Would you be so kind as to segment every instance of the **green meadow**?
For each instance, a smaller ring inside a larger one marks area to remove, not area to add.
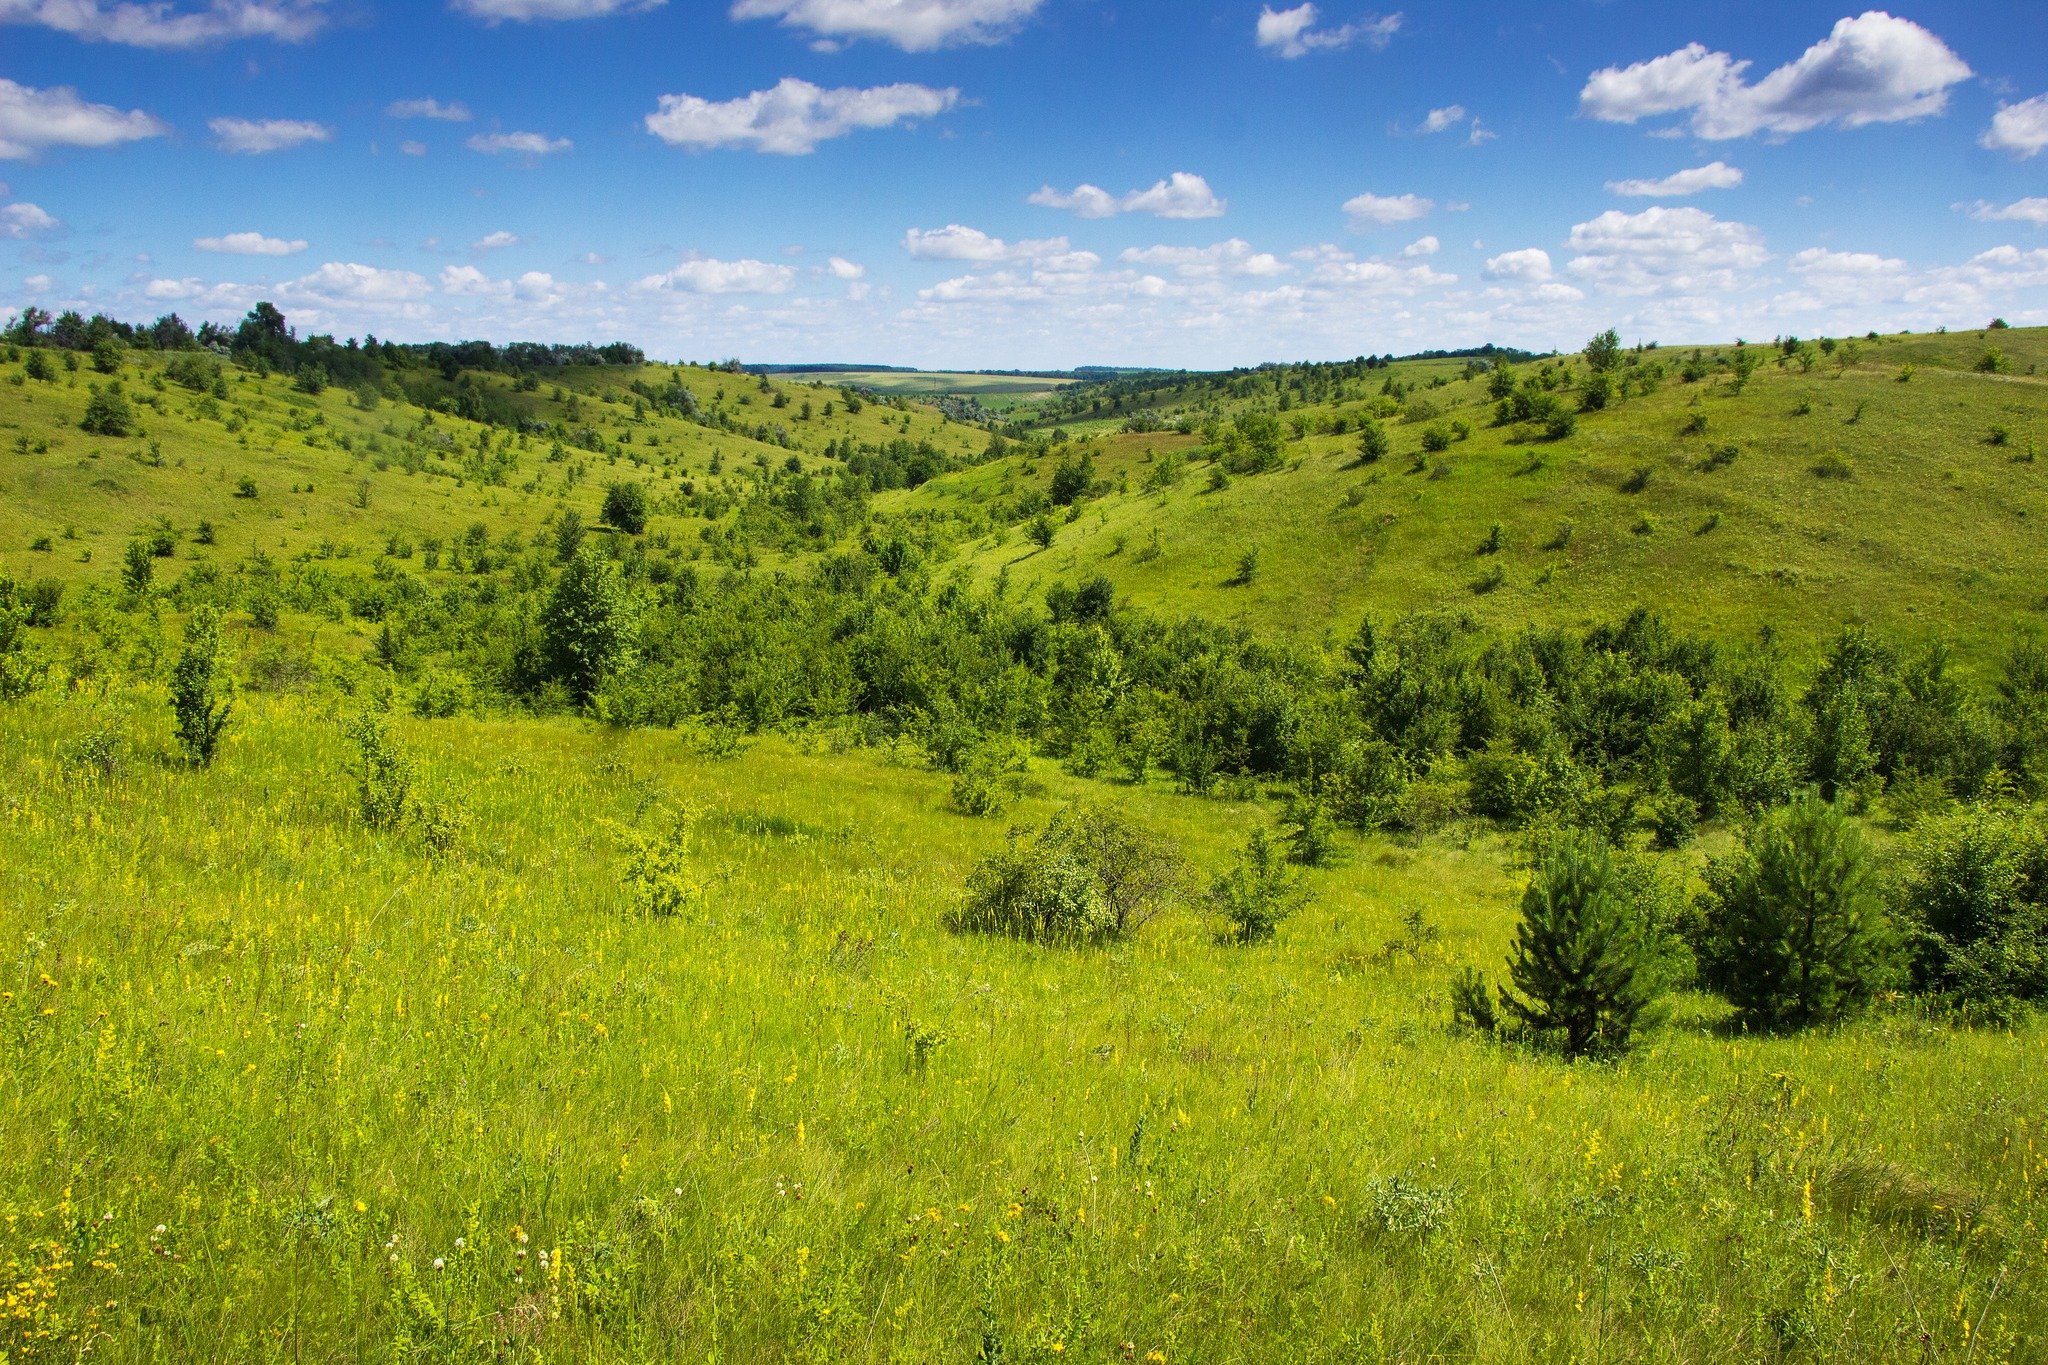
[[[2048,669],[2029,648],[2044,613],[2048,332],[1996,332],[1631,352],[1599,406],[1586,357],[1287,368],[1063,385],[977,424],[851,375],[759,377],[684,365],[458,370],[395,351],[347,385],[238,351],[189,385],[140,346],[29,379],[29,346],[0,362],[0,1361],[1610,1362],[2040,1361],[2048,1351],[2048,1032],[2039,1019]],[[1849,832],[1879,957],[1823,1017],[1762,1021],[1713,964],[1730,872],[1812,787]],[[1656,1007],[1588,1056],[1536,1026],[1475,1027],[1451,1002],[1472,970],[1502,982],[1565,830],[1609,847]],[[1031,895],[1100,905],[1115,887],[1032,881],[1070,854],[1040,838],[1064,811],[1092,832],[1143,831],[1172,882],[1123,932],[975,933],[1003,865]],[[1971,957],[1929,955],[1945,875],[1997,912]],[[1270,878],[1270,937],[1229,912],[1270,831],[1291,864]],[[173,700],[228,707],[218,749],[199,756]],[[122,436],[79,428],[114,379],[134,406]],[[1997,857],[1942,862],[1984,829]],[[1553,417],[1498,419],[1515,392]]]

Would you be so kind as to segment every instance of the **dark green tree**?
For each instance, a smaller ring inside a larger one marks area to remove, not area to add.
[[[132,433],[134,420],[133,409],[117,380],[106,385],[94,387],[80,426],[87,433],[110,437],[126,437]]]
[[[1590,368],[1597,373],[1604,374],[1619,367],[1622,357],[1621,341],[1617,331],[1610,328],[1590,340],[1584,350],[1584,356]]]
[[[587,704],[607,678],[631,664],[638,635],[635,606],[615,566],[587,545],[579,550],[558,578],[543,610],[540,621],[545,670],[550,680],[560,684],[578,704]]]
[[[1555,1038],[1569,1057],[1623,1052],[1657,1001],[1660,989],[1643,919],[1624,890],[1607,846],[1595,835],[1576,831],[1559,836],[1543,854],[1522,900],[1522,916],[1507,973],[1514,989],[1499,992],[1504,1009],[1542,1037]]]
[[[1385,458],[1391,453],[1391,442],[1383,424],[1377,420],[1368,418],[1361,429],[1358,441],[1358,461],[1362,464],[1374,464]]]
[[[171,683],[171,700],[179,743],[195,766],[210,767],[233,708],[233,680],[222,639],[218,609],[208,605],[197,608],[185,628],[184,647],[174,667]]]
[[[637,536],[645,532],[648,519],[648,499],[644,487],[636,482],[621,482],[609,486],[600,514],[605,524],[628,535]]]
[[[1710,866],[1698,952],[1703,982],[1737,1006],[1746,1022],[1775,1030],[1832,1022],[1855,1009],[1892,979],[1895,942],[1878,894],[1872,856],[1865,841],[1840,806],[1809,793],[1773,814],[1751,833],[1742,849]]]

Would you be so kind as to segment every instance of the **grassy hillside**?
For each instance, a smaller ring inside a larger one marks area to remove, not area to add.
[[[254,700],[212,772],[182,771],[151,693],[118,690],[99,700],[44,695],[5,713],[0,897],[10,954],[0,984],[0,1266],[7,1267],[0,1345],[14,1359],[195,1359],[1165,1361],[2038,1359],[2043,1318],[2040,1119],[2048,1094],[2043,1030],[1956,1032],[1900,1017],[1779,1041],[1718,1035],[1699,1000],[1625,1064],[1579,1068],[1450,1032],[1440,998],[1453,967],[1500,959],[1518,875],[1499,841],[1364,842],[1270,947],[1219,943],[1214,920],[1183,911],[1113,951],[1057,951],[947,933],[940,918],[1002,827],[947,812],[943,777],[776,740],[715,760],[676,737],[545,721],[401,725],[429,799],[469,817],[446,850],[361,825],[347,744],[323,702]],[[632,830],[655,833],[691,809],[701,901],[666,919],[637,913],[621,880]],[[1128,804],[1213,867],[1251,809],[1140,792]],[[1023,818],[1086,786],[1045,771]]]
[[[224,565],[249,554],[371,558],[383,551],[455,539],[482,523],[492,541],[537,535],[560,511],[573,509],[594,525],[608,485],[625,479],[647,484],[653,504],[652,533],[667,540],[692,540],[769,475],[782,475],[793,455],[809,473],[830,473],[827,447],[928,444],[951,458],[979,454],[987,433],[951,422],[922,403],[865,403],[854,413],[840,389],[691,367],[597,368],[560,372],[526,393],[509,376],[471,373],[463,378],[517,420],[486,424],[383,395],[363,396],[333,387],[308,395],[289,379],[216,364],[224,397],[165,378],[177,358],[131,353],[115,377],[59,368],[49,381],[24,380],[25,358],[0,366],[0,568],[21,577],[105,578],[115,573],[127,540],[166,524],[178,537],[180,559]],[[116,439],[79,430],[94,385],[120,381],[137,410],[134,435]],[[678,389],[689,394],[703,420],[681,416],[672,399]],[[198,544],[200,524],[211,524],[214,545]],[[640,399],[634,385],[669,404]]]
[[[832,385],[669,366],[446,373],[406,355],[367,393],[174,354],[103,350],[118,376],[22,357],[0,370],[0,1361],[1193,1362],[2040,1360],[2048,1349],[2048,1021],[2048,651],[2038,650],[2048,331],[1639,353],[1596,390],[1583,357],[1530,358],[1505,378],[1475,357],[1119,378],[1023,401],[1002,420]],[[1557,953],[1664,998],[1597,1055],[1572,1058],[1563,1030],[1460,1022],[1453,996],[1525,944],[1524,889],[1566,866],[1592,908]],[[1837,843],[1754,894],[1823,928],[1730,933],[1744,882],[1796,813],[1820,809]],[[1812,1014],[1761,1015],[1745,988],[1817,941],[1863,953]],[[646,486],[645,531],[573,534],[618,481]],[[137,401],[125,437],[81,431],[97,383]],[[1115,933],[1111,902],[1156,877],[1164,891]],[[202,762],[193,724],[226,703],[224,742]]]
[[[1856,341],[1806,367],[1775,348],[1738,393],[1727,348],[1707,350],[1708,376],[1690,384],[1670,372],[1653,391],[1580,416],[1574,434],[1554,442],[1493,425],[1486,375],[1465,379],[1456,361],[1395,365],[1385,377],[1414,390],[1396,404],[1360,383],[1343,400],[1301,403],[1194,386],[1063,428],[1090,448],[1106,495],[1085,502],[1048,551],[1031,544],[1021,527],[978,543],[965,560],[979,580],[1024,588],[1101,573],[1140,603],[1295,635],[1436,606],[1464,607],[1488,622],[1582,624],[1642,603],[1719,634],[1746,634],[1767,623],[1800,638],[1828,633],[1850,618],[1910,631],[1937,629],[1978,650],[2048,611],[2038,573],[2048,521],[2048,466],[2035,458],[2048,439],[2048,331]],[[1171,430],[1178,418],[1225,419],[1245,410],[1271,411],[1289,432],[1282,468],[1212,488],[1204,438]],[[969,503],[1049,483],[1057,453],[965,470],[893,499],[905,506]],[[1357,464],[1355,429],[1378,400],[1388,407],[1393,454],[1370,468]],[[1172,455],[1195,457],[1170,488],[1146,493],[1147,475]],[[1439,453],[1423,451],[1425,432],[1461,420],[1472,430]],[[1676,370],[1693,349],[1672,348],[1643,357]],[[2006,373],[1974,369],[1992,346],[2008,357]],[[1163,431],[1121,435],[1138,413]],[[1241,572],[1247,552],[1258,557],[1249,583]],[[1499,550],[1482,554],[1498,524]]]

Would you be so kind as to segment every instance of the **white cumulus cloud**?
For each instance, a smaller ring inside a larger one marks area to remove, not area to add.
[[[0,77],[0,159],[30,159],[49,147],[102,148],[165,135],[170,131],[169,126],[140,110],[123,112],[111,106],[84,102],[72,87],[37,89]]]
[[[2002,107],[1979,142],[1988,150],[2008,152],[2022,159],[2030,158],[2048,147],[2048,93],[2016,104]]]
[[[471,250],[478,252],[486,252],[508,248],[520,244],[521,239],[517,235],[505,230],[497,230],[472,243]]]
[[[2029,223],[2038,226],[2048,226],[2048,198],[2029,197],[2001,207],[1981,200],[1967,209],[1970,216],[1978,221],[1993,222],[2005,221]],[[1960,210],[1966,206],[1956,205]]]
[[[1464,106],[1454,105],[1431,110],[1418,130],[1425,135],[1434,135],[1448,130],[1462,123],[1468,115]]]
[[[537,157],[558,154],[570,150],[574,144],[568,138],[551,138],[542,134],[530,132],[506,132],[475,135],[466,140],[466,144],[471,150],[490,155],[514,155]]]
[[[259,120],[225,117],[211,120],[208,126],[216,136],[220,149],[231,154],[257,155],[286,150],[309,143],[331,141],[332,130],[318,122],[283,119]]]
[[[666,0],[454,0],[454,8],[494,25],[500,22],[597,18],[619,13],[629,13],[659,8]]]
[[[1288,273],[1293,269],[1272,254],[1258,252],[1246,241],[1235,238],[1206,248],[1159,246],[1127,249],[1119,258],[1126,263],[1171,270],[1188,278],[1211,278],[1234,277],[1266,278]]]
[[[694,95],[663,95],[657,111],[644,119],[648,131],[669,144],[696,149],[735,147],[782,155],[808,155],[822,142],[865,129],[880,129],[933,117],[957,105],[961,92],[908,83],[868,88],[825,89],[799,78],[785,78],[774,87],[726,101],[710,101]]]
[[[1552,261],[1548,253],[1540,248],[1528,248],[1499,255],[1486,260],[1482,273],[1489,279],[1536,283],[1550,280],[1554,274]]]
[[[1744,172],[1719,160],[1708,165],[1680,171],[1660,179],[1632,179],[1608,182],[1606,187],[1612,193],[1626,197],[1682,197],[1714,189],[1730,189],[1738,187],[1744,182]]]
[[[268,38],[289,42],[303,41],[317,33],[325,21],[321,0],[215,0],[194,10],[157,0],[105,4],[98,0],[0,0],[0,23],[39,26],[87,41],[100,41],[151,49],[183,49],[242,38]]]
[[[1972,76],[1971,70],[1941,39],[1919,25],[1877,10],[1837,22],[1830,36],[1753,84],[1744,80],[1751,63],[1694,43],[1665,56],[1628,66],[1602,69],[1591,77],[1581,93],[1582,112],[1599,120],[1629,124],[1667,114],[1690,113],[1690,131],[1703,138],[1724,141],[1762,132],[1782,135],[1803,132],[1832,123],[1848,128],[1920,118],[1943,112],[1949,88]]]
[[[996,43],[1005,39],[1040,10],[1044,0],[735,0],[730,12],[733,20],[776,19],[785,26],[810,31],[828,49],[846,41],[865,39],[887,42],[907,51],[924,52],[955,45]]]
[[[1091,184],[1084,184],[1071,191],[1060,191],[1048,185],[1030,196],[1028,202],[1043,207],[1073,211],[1083,218],[1104,219],[1123,213],[1150,213],[1166,219],[1193,220],[1221,217],[1227,210],[1227,202],[1216,195],[1203,177],[1187,172],[1176,172],[1145,190],[1135,190],[1119,197]]]
[[[1052,262],[1083,257],[1094,259],[1090,253],[1075,253],[1068,238],[1035,239],[1010,243],[971,227],[953,224],[937,230],[910,229],[903,244],[913,259],[963,261],[983,264],[1022,261]]]
[[[299,296],[315,302],[334,303],[382,304],[404,303],[420,299],[433,292],[433,287],[424,277],[410,271],[381,268],[358,263],[329,262],[307,275],[281,286],[279,292],[286,297]]]
[[[1426,235],[1402,250],[1402,257],[1409,259],[1422,259],[1436,255],[1441,249],[1440,240],[1433,235]]]
[[[21,240],[54,232],[62,226],[59,220],[34,203],[20,202],[0,207],[0,239]]]
[[[827,271],[833,278],[849,282],[861,280],[866,275],[866,267],[839,256],[832,256],[828,262]]]
[[[710,295],[763,294],[771,295],[788,293],[796,283],[797,271],[789,266],[750,259],[731,261],[712,259],[685,260],[670,271],[642,279],[638,286],[645,291],[668,290]]]
[[[1385,48],[1403,24],[1404,16],[1400,13],[1383,16],[1368,16],[1361,20],[1329,28],[1316,28],[1321,13],[1315,3],[1304,3],[1296,7],[1277,11],[1268,6],[1263,7],[1255,29],[1257,45],[1290,60],[1302,57],[1313,51],[1341,49],[1361,40],[1376,50]]]
[[[1568,266],[1574,273],[1612,292],[1623,294],[1673,293],[1694,295],[1729,292],[1736,288],[1741,272],[1761,265],[1770,258],[1759,232],[1747,224],[1721,220],[1700,209],[1655,207],[1630,215],[1614,209],[1573,228],[1567,243],[1577,254]]]
[[[1343,204],[1343,211],[1354,230],[1364,230],[1376,226],[1385,226],[1421,220],[1435,209],[1435,201],[1411,194],[1388,197],[1366,192]]]
[[[422,119],[453,122],[468,122],[472,116],[467,106],[458,100],[445,104],[436,99],[430,98],[398,100],[388,105],[385,110],[386,116],[395,119]]]
[[[284,257],[307,250],[309,243],[304,240],[288,240],[266,236],[260,232],[248,231],[195,239],[193,245],[196,249],[211,253],[269,257]]]

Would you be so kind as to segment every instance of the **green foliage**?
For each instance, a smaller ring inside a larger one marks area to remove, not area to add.
[[[1540,1039],[1555,1040],[1567,1056],[1609,1055],[1625,1051],[1655,1005],[1660,987],[1652,956],[1651,932],[1640,907],[1630,901],[1605,842],[1585,832],[1566,832],[1543,847],[1526,893],[1507,974],[1514,990],[1501,990],[1501,1004]]]
[[[1597,374],[1605,374],[1618,368],[1622,361],[1622,346],[1618,331],[1609,329],[1592,338],[1587,344],[1583,353],[1589,368]]]
[[[545,678],[561,685],[578,704],[588,704],[608,678],[626,668],[634,658],[638,631],[637,608],[615,565],[587,545],[564,568],[547,599],[540,618],[542,660]]]
[[[1916,833],[1916,848],[1904,885],[1905,918],[1914,979],[1917,986],[1970,1008],[2006,1018],[2018,1004],[2048,998],[2048,837],[2036,817],[1979,809],[1924,824]]]
[[[1032,519],[1027,529],[1028,538],[1042,550],[1048,550],[1053,543],[1056,533],[1054,525],[1049,516],[1041,512]]]
[[[186,624],[183,647],[173,669],[170,692],[177,738],[190,762],[199,767],[211,766],[234,706],[234,683],[221,633],[219,611],[211,605],[202,605],[195,610]]]
[[[612,484],[607,490],[601,513],[604,524],[627,535],[638,536],[645,532],[649,514],[649,503],[645,487],[641,483],[628,481]]]
[[[950,919],[958,930],[1005,935],[1036,943],[1070,946],[1119,940],[1134,934],[1180,896],[1184,873],[1179,855],[1168,844],[1113,807],[1074,805],[1063,808],[1036,837],[1015,829],[1006,848],[981,862],[968,881],[966,901]]]
[[[393,742],[385,716],[372,708],[359,713],[344,726],[344,733],[355,749],[351,775],[355,783],[358,815],[368,828],[380,831],[394,830],[402,823],[413,804],[416,769],[411,759]]]
[[[1060,459],[1053,473],[1047,495],[1054,506],[1070,506],[1090,495],[1096,482],[1095,462],[1092,454],[1084,449],[1071,451]]]
[[[701,910],[706,898],[706,883],[696,870],[692,849],[692,815],[687,812],[672,818],[664,828],[652,833],[625,826],[613,826],[627,852],[619,880],[631,906],[640,914],[661,918],[681,916]]]
[[[94,386],[79,428],[89,433],[107,437],[126,437],[134,432],[134,411],[118,380],[102,386]]]
[[[26,595],[12,578],[0,571],[0,702],[17,700],[34,690],[41,682],[46,667],[39,652],[31,645],[27,632],[31,624],[31,608]]]
[[[1808,794],[1769,816],[1750,833],[1740,850],[1712,864],[1695,945],[1703,981],[1735,1004],[1746,1022],[1766,1029],[1793,1029],[1836,1021],[1862,1005],[1893,980],[1895,942],[1879,896],[1870,848],[1839,805]]]
[[[1367,417],[1361,427],[1356,445],[1358,464],[1374,464],[1386,458],[1391,452],[1391,440],[1383,424],[1377,419]]]
[[[1230,935],[1237,943],[1250,944],[1271,940],[1280,924],[1306,902],[1307,896],[1299,875],[1290,864],[1289,848],[1263,828],[1256,828],[1229,867],[1214,878],[1209,889],[1209,904],[1231,925]]]

